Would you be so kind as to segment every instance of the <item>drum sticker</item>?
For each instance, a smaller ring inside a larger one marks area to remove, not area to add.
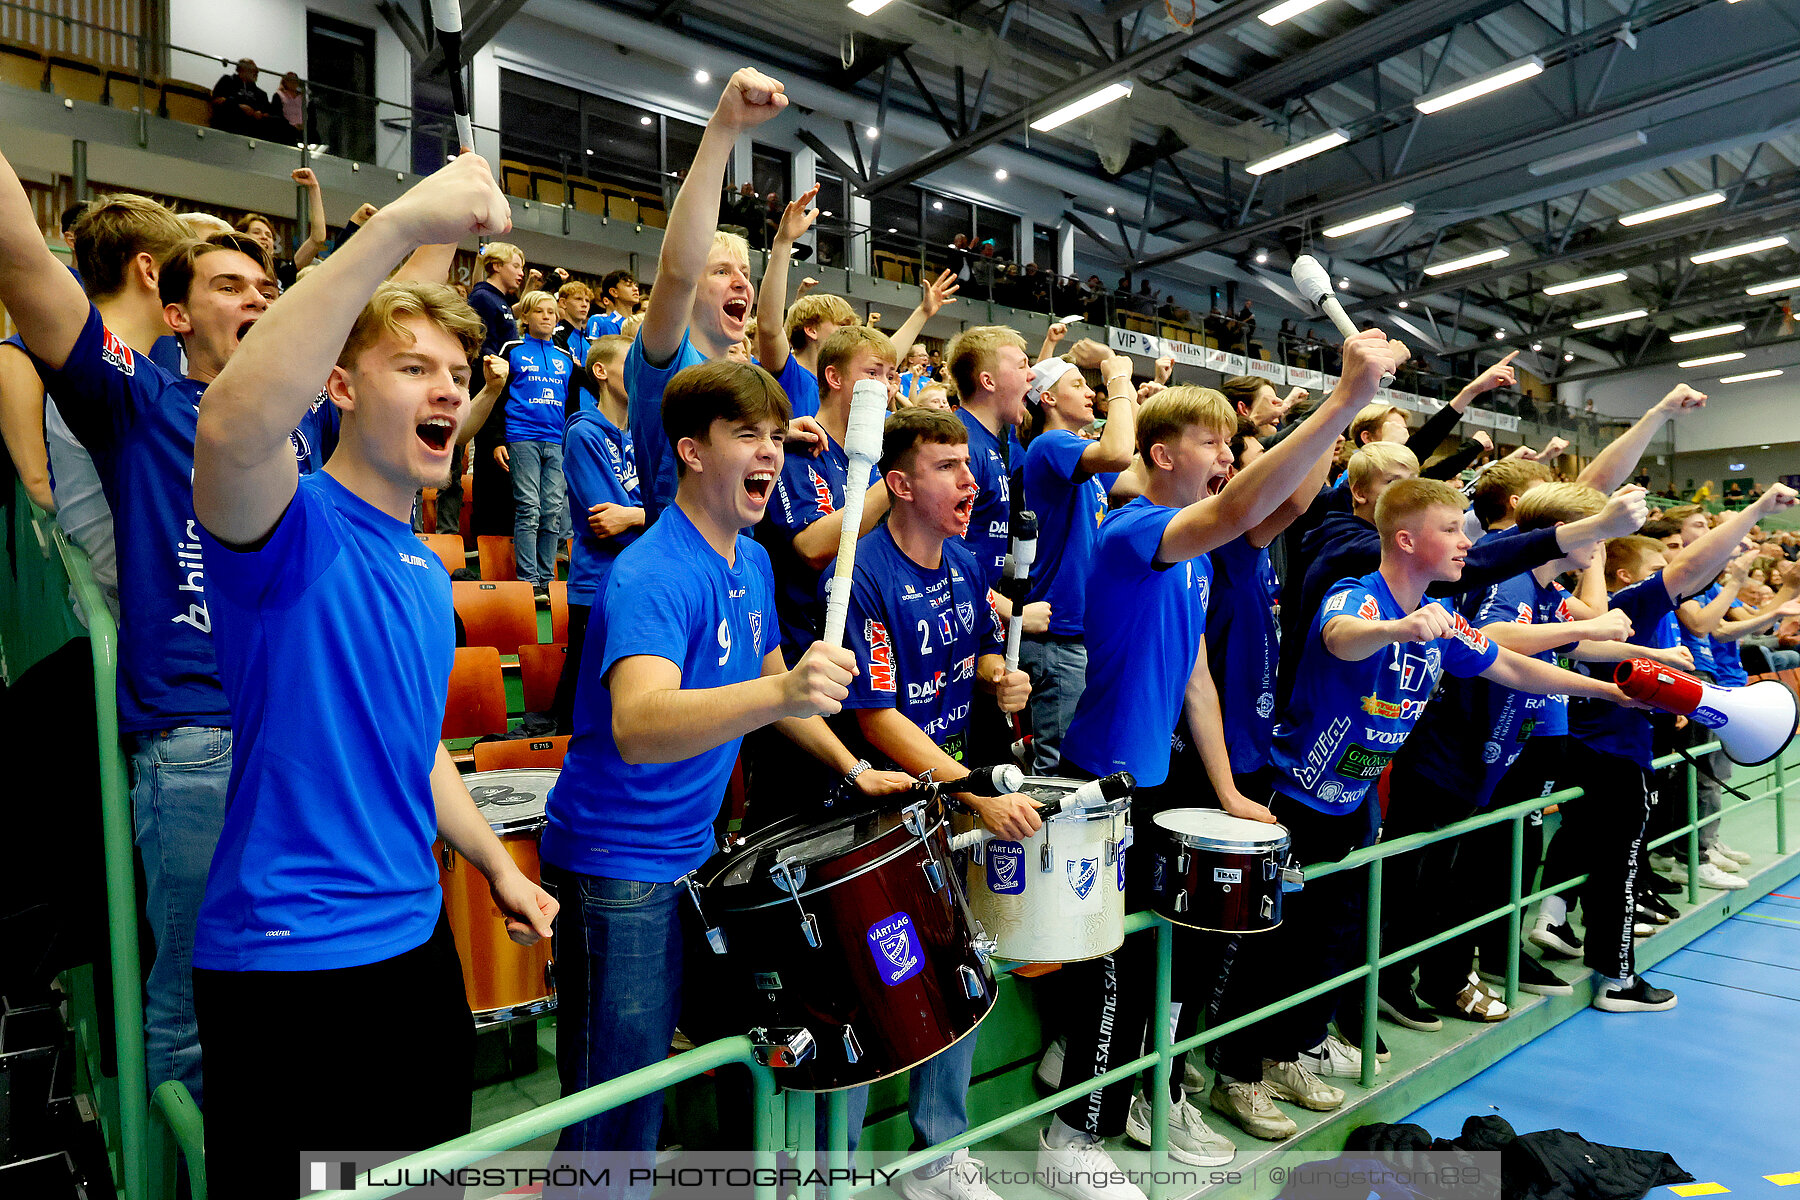
[[[910,917],[906,912],[898,912],[868,927],[867,937],[872,957],[883,982],[890,986],[895,986],[919,974],[922,969],[923,960]]]
[[[1214,867],[1213,872],[1213,879],[1214,883],[1237,884],[1242,882],[1242,870],[1238,868],[1232,868]]]
[[[1116,889],[1121,892],[1125,891],[1126,883],[1126,872],[1125,859],[1128,842],[1121,842],[1116,855]]]
[[[1026,885],[1026,873],[1024,869],[1024,847],[1019,841],[991,840],[985,844],[987,859],[987,884],[990,892],[997,895],[1015,895],[1024,893]]]
[[[1069,884],[1079,899],[1085,900],[1092,891],[1098,876],[1099,858],[1085,858],[1066,862],[1066,871]]]

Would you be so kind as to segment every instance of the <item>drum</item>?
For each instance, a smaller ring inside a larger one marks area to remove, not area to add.
[[[504,918],[492,898],[486,877],[440,841],[436,847],[447,916],[462,966],[467,998],[478,1028],[536,1017],[554,1010],[556,1002],[551,976],[551,940],[545,939],[528,948],[514,943],[506,933]],[[464,778],[478,808],[522,872],[534,882],[541,882],[538,842],[546,821],[545,800],[560,771],[548,769],[517,769],[470,774]]]
[[[1061,811],[1024,842],[992,839],[974,845],[967,865],[967,888],[972,914],[996,941],[999,957],[1022,962],[1071,962],[1100,957],[1118,949],[1124,938],[1125,896],[1125,850],[1131,836],[1127,818],[1131,799],[1126,796],[1097,807]],[[1021,790],[1041,803],[1062,798],[1080,786],[1080,780],[1028,776]]]
[[[696,1042],[749,1031],[788,1089],[819,1092],[864,1085],[926,1061],[973,1031],[993,1006],[996,992],[985,944],[978,944],[958,878],[951,868],[946,824],[941,810],[918,803],[901,813],[851,812],[808,827],[794,817],[760,830],[749,840],[715,857],[686,879],[694,903],[686,906],[691,997],[682,1017],[683,1029]]]
[[[1282,918],[1283,867],[1291,841],[1283,826],[1234,817],[1218,809],[1189,808],[1169,810],[1156,814],[1145,832],[1150,840],[1152,908],[1170,922],[1200,929],[1237,933],[1263,932],[1280,925]]]

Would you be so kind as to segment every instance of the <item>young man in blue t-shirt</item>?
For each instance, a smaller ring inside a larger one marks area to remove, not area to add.
[[[548,599],[548,584],[555,579],[558,549],[564,535],[565,495],[563,464],[563,438],[568,391],[579,364],[552,340],[556,319],[556,298],[542,291],[528,293],[522,300],[521,338],[508,342],[499,353],[509,368],[505,414],[505,443],[498,451],[500,464],[510,472],[514,505],[514,552],[519,580],[531,583],[538,600]]]
[[[1228,401],[1210,388],[1175,387],[1153,396],[1136,414],[1138,451],[1147,477],[1143,494],[1102,521],[1087,588],[1084,634],[1089,660],[1086,686],[1062,743],[1063,773],[1094,776],[1129,770],[1138,783],[1133,817],[1142,829],[1158,802],[1146,794],[1168,778],[1172,731],[1183,712],[1222,807],[1235,815],[1267,821],[1269,812],[1237,789],[1226,756],[1203,634],[1211,580],[1207,554],[1273,517],[1290,501],[1383,373],[1405,359],[1405,348],[1370,329],[1345,340],[1345,370],[1338,387],[1297,431],[1230,481],[1230,439],[1238,423]],[[1063,1082],[1102,1074],[1137,1054],[1149,1019],[1152,970],[1148,946],[1130,939],[1120,954],[1067,967],[1071,1000]],[[1122,1080],[1065,1105],[1041,1140],[1038,1164],[1055,1178],[1091,1178],[1112,1168],[1100,1139],[1136,1129],[1136,1137],[1151,1137],[1144,1108],[1132,1113],[1132,1082]],[[1177,1094],[1170,1118],[1169,1141],[1178,1158],[1197,1165],[1229,1160],[1230,1144],[1208,1128],[1194,1107]],[[1139,1200],[1135,1185],[1087,1186],[1071,1182],[1054,1189],[1081,1200]],[[1148,901],[1148,855],[1127,855],[1127,902],[1141,907]],[[1186,802],[1163,792],[1161,808]]]
[[[194,986],[208,1085],[208,1172],[219,1195],[289,1195],[303,1151],[419,1149],[466,1131],[474,1034],[437,876],[436,838],[485,875],[511,935],[526,945],[548,935],[557,904],[518,869],[477,808],[439,739],[454,642],[448,578],[412,535],[408,522],[415,490],[445,481],[460,427],[471,415],[468,361],[481,344],[481,322],[447,285],[383,281],[410,251],[509,226],[509,209],[485,162],[463,155],[373,217],[364,231],[271,309],[201,400],[194,450],[193,500],[212,598],[219,665],[237,734],[226,819],[199,913]],[[339,445],[323,473],[299,477],[287,433],[312,404],[320,377],[343,419]],[[367,1003],[404,1006],[408,1020],[373,1037],[359,1014]]]
[[[1110,355],[1099,368],[1110,399],[1109,415],[1099,439],[1084,438],[1080,432],[1094,421],[1094,393],[1072,361],[1049,357],[1031,368],[1028,394],[1028,429],[1022,473],[1025,505],[1037,518],[1036,554],[1025,603],[1043,602],[1049,609],[1048,629],[1022,638],[1019,661],[1031,679],[1029,766],[1036,775],[1052,775],[1060,762],[1060,743],[1086,681],[1087,652],[1083,637],[1086,592],[1094,548],[1114,480],[1130,466],[1135,449],[1135,398],[1129,358]]]
[[[605,645],[583,656],[573,735],[561,777],[550,795],[542,851],[546,880],[569,904],[556,929],[559,991],[558,1066],[565,1096],[665,1058],[680,1010],[685,968],[677,883],[714,851],[713,826],[743,735],[771,724],[867,796],[891,794],[911,785],[908,776],[866,769],[818,717],[839,711],[857,667],[849,651],[815,642],[789,671],[779,653],[773,577],[764,550],[742,531],[763,519],[782,460],[788,417],[786,397],[770,375],[751,365],[714,361],[679,372],[661,395],[661,421],[681,465],[676,504],[618,557],[603,595]],[[558,1151],[654,1151],[663,1099],[654,1094],[564,1129]]]
[[[1569,715],[1571,736],[1565,785],[1583,787],[1584,797],[1566,807],[1560,839],[1570,839],[1587,860],[1588,877],[1579,894],[1585,917],[1584,961],[1602,977],[1593,1000],[1594,1007],[1611,1012],[1657,1011],[1674,1007],[1676,995],[1635,975],[1634,937],[1637,880],[1646,826],[1656,794],[1651,723],[1647,714],[1572,699]],[[1703,591],[1721,571],[1756,521],[1795,503],[1795,490],[1776,484],[1753,504],[1724,518],[1671,561],[1663,545],[1640,535],[1607,543],[1606,570],[1611,607],[1625,612],[1634,627],[1630,642],[1670,650],[1679,647],[1678,623],[1674,614],[1680,602]]]
[[[624,320],[634,314],[640,298],[639,286],[631,271],[623,269],[614,269],[602,278],[599,295],[594,299],[599,309],[586,318],[584,333],[589,342],[605,336],[619,335]]]
[[[568,583],[568,633],[565,659],[552,709],[559,733],[572,733],[574,695],[593,610],[597,606],[618,555],[642,532],[644,519],[634,451],[630,438],[622,368],[631,339],[609,334],[593,342],[585,369],[599,391],[598,408],[581,410],[569,416],[564,435],[564,465],[571,521],[575,528]]]
[[[1004,713],[1021,709],[1030,688],[1023,672],[1005,670],[1001,626],[976,582],[974,561],[962,538],[971,516],[975,484],[967,466],[967,434],[948,413],[909,408],[887,419],[880,467],[894,503],[887,520],[858,545],[846,623],[846,646],[854,653],[858,670],[843,706],[855,721],[855,744],[867,746],[872,761],[893,764],[909,775],[952,781],[969,772],[964,755],[972,701],[977,687],[993,695]],[[973,1034],[911,1071],[909,1112],[920,1143],[933,1146],[967,1130],[966,1099],[977,1038]],[[907,1200],[997,1200],[980,1176],[980,1163],[961,1151],[929,1173],[907,1174],[894,1184]],[[1020,793],[993,798],[960,797],[999,838],[1024,839],[1039,827],[1035,802]],[[867,1087],[851,1092],[849,1128],[854,1149],[867,1107]]]
[[[955,413],[969,431],[970,466],[979,489],[974,515],[966,539],[975,555],[984,589],[997,583],[1008,548],[1011,505],[1008,455],[1009,433],[1025,415],[1025,398],[1031,379],[1024,338],[1009,327],[979,326],[958,333],[945,350],[946,365],[956,386],[959,403]],[[1030,632],[1040,632],[1048,626],[1048,608],[1036,611]],[[1003,620],[1011,618],[1011,603],[1001,596],[996,601]]]

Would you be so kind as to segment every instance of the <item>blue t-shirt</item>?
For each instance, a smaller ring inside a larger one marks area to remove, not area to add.
[[[642,533],[640,526],[608,538],[595,537],[587,521],[592,506],[608,502],[627,507],[642,507],[631,437],[597,410],[584,410],[569,416],[564,437],[564,469],[572,524],[575,531],[568,581],[568,601],[573,604],[595,606],[618,555]]]
[[[928,372],[922,375],[915,376],[911,371],[902,368],[899,378],[900,388],[902,396],[911,397],[916,390],[921,390],[937,381],[932,378]]]
[[[1243,776],[1267,766],[1274,725],[1275,689],[1279,658],[1279,636],[1276,613],[1275,578],[1268,549],[1254,547],[1244,536],[1209,553],[1213,576],[1205,632],[1210,670],[1219,694],[1224,737],[1234,775]]]
[[[1368,620],[1396,620],[1408,616],[1378,570],[1358,579],[1344,579],[1333,585],[1310,628],[1293,690],[1274,730],[1272,749],[1276,790],[1323,813],[1342,816],[1354,812],[1422,714],[1444,670],[1458,676],[1475,676],[1495,662],[1497,648],[1442,600],[1427,600],[1451,612],[1454,634],[1428,643],[1391,643],[1362,661],[1349,662],[1332,655],[1324,646],[1323,629],[1334,617],[1350,616]]]
[[[968,430],[970,468],[978,487],[968,532],[964,539],[974,554],[983,590],[991,588],[999,578],[1009,542],[1010,480],[1000,439],[966,410],[959,407],[954,412]]]
[[[120,582],[119,724],[121,732],[134,733],[183,726],[230,727],[233,719],[218,677],[206,589],[207,578],[192,501],[193,453],[202,383],[173,376],[132,350],[105,327],[97,310],[93,307],[61,371],[40,367],[49,394],[72,433],[92,457],[114,519]]]
[[[1718,668],[1715,661],[1714,646],[1718,644],[1710,635],[1693,633],[1680,623],[1677,615],[1679,643],[1688,649],[1693,659],[1695,671],[1718,679]],[[1698,595],[1690,599],[1702,609],[1714,601],[1720,593],[1721,585],[1715,582]]]
[[[1096,777],[1122,770],[1132,772],[1140,788],[1162,784],[1167,777],[1172,738],[1204,635],[1211,578],[1211,563],[1205,555],[1167,566],[1155,562],[1163,532],[1180,510],[1155,504],[1141,495],[1102,521],[1087,586],[1084,640],[1089,655],[1086,685],[1061,744],[1062,757]]]
[[[548,340],[527,337],[507,343],[500,352],[510,369],[504,406],[505,432],[507,442],[543,441],[560,443],[564,432],[567,391],[576,364],[570,353]]]
[[[300,479],[295,496],[264,545],[244,553],[225,548],[202,531],[220,670],[236,721],[226,817],[200,909],[193,960],[195,967],[220,970],[323,970],[365,965],[414,949],[430,938],[443,902],[432,850],[438,823],[430,785],[455,647],[450,579],[407,525],[372,507],[325,472]]]
[[[821,406],[821,391],[817,376],[800,364],[796,355],[790,352],[780,372],[775,377],[789,399],[793,417],[816,416]]]
[[[1518,691],[1482,678],[1445,678],[1438,698],[1431,704],[1397,757],[1412,771],[1427,778],[1447,792],[1465,797],[1472,803],[1484,807],[1530,737],[1548,732],[1543,727],[1549,712],[1548,697]],[[1536,624],[1562,623],[1571,620],[1566,590],[1554,582],[1543,586],[1528,572],[1465,597],[1462,610],[1477,630],[1499,623]],[[1558,662],[1554,648],[1532,656],[1553,666]]]
[[[1570,733],[1592,749],[1630,760],[1648,771],[1652,761],[1653,728],[1647,713],[1603,701],[1572,698],[1569,711]],[[1637,645],[1666,649],[1675,647],[1679,638],[1670,628],[1676,606],[1669,596],[1661,571],[1648,579],[1613,593],[1609,599],[1609,608],[1621,610],[1630,618],[1634,631],[1629,641]],[[1583,673],[1610,679],[1614,664],[1579,665]]]
[[[321,390],[296,428],[289,435],[294,448],[300,473],[306,475],[319,471],[335,450],[340,432],[341,414],[326,392]]]
[[[664,509],[673,505],[677,486],[676,458],[662,427],[662,393],[670,379],[681,370],[705,362],[685,331],[676,352],[666,365],[659,367],[650,363],[644,355],[641,330],[627,354],[624,369],[628,400],[628,420],[642,486],[647,525],[653,524]]]
[[[602,312],[590,315],[587,320],[584,332],[585,338],[590,342],[604,336],[610,336],[619,334],[626,315],[616,312]]]
[[[899,548],[885,523],[859,542],[846,620],[845,646],[855,654],[859,673],[852,681],[845,709],[895,708],[956,760],[962,760],[978,657],[1004,652],[1004,638],[997,616],[975,580],[975,565],[968,547],[955,537],[944,541],[941,565],[934,569],[920,566]]]
[[[1107,493],[1117,474],[1083,475],[1079,466],[1082,453],[1094,443],[1069,430],[1046,430],[1033,439],[1024,456],[1023,479],[1026,506],[1038,519],[1038,539],[1026,602],[1048,601],[1051,607],[1050,634],[1079,637],[1083,632],[1087,582],[1100,524],[1107,512]]]
[[[778,581],[776,598],[781,630],[781,650],[790,668],[820,635],[824,607],[820,595],[821,572],[808,566],[793,549],[794,538],[811,524],[842,509],[845,500],[849,463],[847,452],[827,435],[825,450],[815,457],[805,451],[786,454],[763,519],[752,531],[768,552]],[[872,467],[864,488],[873,483],[879,471]]]
[[[153,344],[149,353],[151,360],[171,374],[179,376],[186,376],[186,359],[185,350],[179,338],[171,334],[161,337]]]
[[[730,565],[710,546],[679,507],[671,506],[657,523],[618,557],[604,593],[604,653],[584,653],[575,704],[574,731],[559,781],[549,794],[542,859],[568,871],[641,882],[668,883],[699,866],[713,850],[712,830],[742,738],[734,738],[690,758],[671,763],[628,764],[620,756],[612,732],[613,702],[604,677],[620,659],[643,654],[663,658],[679,666],[683,690],[712,689],[760,677],[764,656],[777,645],[773,579],[766,551],[740,533]]]

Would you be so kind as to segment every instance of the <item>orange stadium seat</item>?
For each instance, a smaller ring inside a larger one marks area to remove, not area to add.
[[[517,647],[523,696],[523,709],[528,712],[548,712],[552,707],[567,655],[567,645],[558,641],[548,644],[526,643]]]
[[[506,695],[498,650],[490,646],[472,646],[456,648],[440,737],[448,739],[506,732],[508,725]]]
[[[561,769],[570,740],[570,736],[557,736],[547,738],[519,739],[478,743],[473,748],[474,769],[478,772],[513,769]]]
[[[566,643],[568,639],[569,611],[568,598],[568,586],[566,581],[554,581],[549,584],[551,623],[551,642]]]
[[[43,90],[46,78],[47,65],[41,55],[34,51],[18,47],[0,45],[0,83],[27,90]]]
[[[477,544],[480,575],[483,580],[496,581],[516,581],[518,577],[513,537],[494,535],[479,535],[476,539]]]
[[[209,125],[211,117],[211,91],[196,85],[177,80],[166,80],[163,85],[157,114],[179,121],[196,125]]]
[[[456,581],[453,585],[453,601],[456,612],[464,624],[467,645],[492,647],[510,653],[520,644],[537,643],[539,639],[536,609],[530,584],[522,582]]]
[[[418,534],[419,539],[441,559],[448,570],[452,572],[466,567],[465,553],[460,538],[451,534]]]
[[[95,65],[70,58],[54,57],[49,60],[49,77],[53,93],[62,97],[98,104],[102,102],[106,91],[104,72]]]

